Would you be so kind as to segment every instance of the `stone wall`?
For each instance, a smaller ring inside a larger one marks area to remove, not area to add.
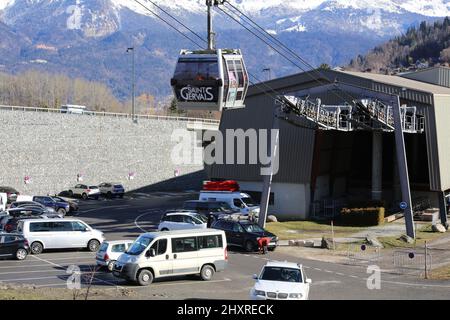
[[[186,122],[173,120],[140,119],[138,124],[133,124],[130,119],[98,116],[0,110],[0,184],[14,187],[24,194],[43,194],[59,192],[77,184],[77,175],[82,174],[84,184],[98,184],[102,182],[122,182],[127,190],[141,189],[152,185],[165,186],[161,183],[168,180],[174,189],[192,189],[199,185],[198,175],[190,175],[203,170],[203,166],[175,166],[171,160],[171,152],[176,143],[171,141],[171,135],[174,129],[186,129]],[[177,168],[182,184],[173,183]],[[24,181],[26,176],[31,177],[31,183],[26,185]],[[136,174],[133,180],[127,178],[132,171]],[[191,180],[185,178],[192,176]]]

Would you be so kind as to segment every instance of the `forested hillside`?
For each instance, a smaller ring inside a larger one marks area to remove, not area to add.
[[[450,20],[448,16],[444,20],[431,23],[422,22],[419,27],[410,27],[405,34],[394,38],[382,45],[378,46],[372,50],[365,56],[360,55],[356,58],[352,60],[349,67],[355,70],[376,72],[377,73],[390,73],[394,71],[401,71],[408,68],[425,67],[436,65],[448,65],[450,62]]]

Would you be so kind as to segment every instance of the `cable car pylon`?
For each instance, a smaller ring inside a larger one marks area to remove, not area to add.
[[[212,10],[214,6],[222,5],[225,1],[215,0],[206,0],[207,12],[207,48],[203,50],[181,50],[174,74],[171,80],[171,84],[177,103],[178,108],[182,110],[197,110],[220,111],[224,109],[243,108],[249,84],[248,74],[241,51],[240,49],[216,49],[215,36],[213,29],[213,21]]]

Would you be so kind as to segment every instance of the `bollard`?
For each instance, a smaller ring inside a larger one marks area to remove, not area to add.
[[[427,241],[425,241],[425,260],[424,258],[425,264],[425,279],[428,279],[428,272],[427,261],[428,263],[427,259],[428,251]]]

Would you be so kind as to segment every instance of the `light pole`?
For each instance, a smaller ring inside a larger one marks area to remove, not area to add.
[[[131,50],[132,52],[132,115],[131,115],[133,123],[137,123],[137,120],[135,114],[135,48],[133,47],[129,47],[131,48],[127,48],[126,52],[129,53]]]
[[[268,74],[268,80],[270,81],[272,79],[272,75],[271,68],[265,68],[261,71],[269,73]]]

